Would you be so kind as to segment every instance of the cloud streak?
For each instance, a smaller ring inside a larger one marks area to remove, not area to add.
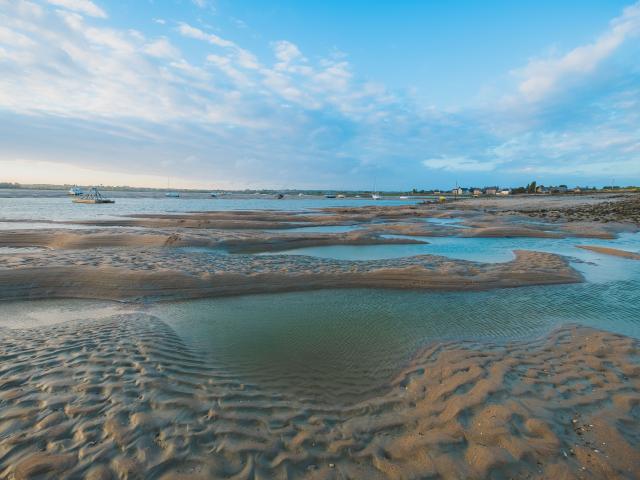
[[[90,0],[46,0],[49,4],[60,7],[93,17],[103,18],[107,18],[106,12]]]
[[[515,76],[521,78],[517,89],[527,101],[537,101],[559,89],[565,87],[573,80],[593,73],[601,63],[615,53],[625,42],[631,38],[637,37],[640,32],[640,4],[635,4],[626,8],[622,15],[611,21],[609,30],[605,31],[595,42],[580,46],[559,57],[539,59],[533,59],[524,67],[513,72]]]

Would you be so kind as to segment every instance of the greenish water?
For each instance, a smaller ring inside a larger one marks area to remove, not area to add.
[[[540,337],[560,325],[575,324],[590,326],[640,338],[640,261],[629,260],[579,249],[576,244],[604,245],[636,252],[640,251],[640,234],[624,234],[614,241],[587,239],[557,239],[425,238],[430,245],[393,245],[299,249],[308,253],[336,258],[390,258],[399,253],[433,253],[458,258],[486,261],[506,261],[512,258],[514,248],[547,251],[567,255],[586,280],[580,284],[505,289],[482,292],[439,292],[378,290],[332,290],[196,300],[183,302],[144,304],[119,304],[70,300],[0,303],[0,328],[36,328],[53,323],[77,319],[106,317],[117,313],[140,311],[157,316],[169,325],[203,359],[243,383],[252,384],[278,394],[290,394],[307,401],[330,402],[349,402],[366,397],[385,387],[421,347],[434,341],[465,340],[508,341]]]
[[[545,287],[532,287],[483,292],[428,293],[413,291],[355,290],[324,291],[202,300],[154,305],[150,311],[171,325],[178,334],[214,363],[235,373],[238,377],[279,392],[290,391],[298,396],[329,400],[360,398],[387,384],[420,347],[433,341],[461,339],[512,340],[538,337],[561,325],[573,323],[590,326],[640,338],[640,294],[635,280]]]

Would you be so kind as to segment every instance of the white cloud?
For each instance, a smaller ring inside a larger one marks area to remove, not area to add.
[[[537,101],[561,87],[571,79],[589,74],[595,70],[605,59],[609,57],[626,41],[640,32],[640,3],[636,3],[624,10],[623,14],[612,21],[609,30],[599,37],[595,42],[577,47],[559,58],[533,59],[524,68],[511,72],[521,79],[517,89],[527,101]]]
[[[170,41],[165,38],[161,38],[147,44],[143,47],[143,51],[148,54],[152,56],[160,58],[174,59],[180,57],[180,52],[176,47],[172,45]]]
[[[207,33],[197,28],[192,26],[185,23],[180,23],[178,29],[178,30],[183,36],[208,42],[214,45],[227,48],[232,47],[236,47],[236,45],[233,41],[226,40],[214,34]]]
[[[619,180],[632,178],[640,176],[640,155],[633,158],[620,160],[616,159],[609,159],[602,161],[594,161],[586,163],[579,160],[571,160],[558,164],[538,164],[526,165],[514,168],[510,171],[517,173],[524,173],[538,175],[571,176],[581,178],[589,177],[601,178],[608,182],[614,177]]]
[[[14,47],[20,47],[24,48],[33,46],[34,42],[27,36],[23,34],[2,26],[0,26],[0,44],[6,45]]]
[[[89,16],[101,18],[107,18],[106,12],[90,0],[45,0],[50,4],[61,7],[84,14]]]
[[[215,66],[229,77],[239,84],[243,86],[247,86],[251,83],[245,75],[233,66],[232,61],[229,57],[211,54],[206,57],[207,62]]]
[[[286,41],[276,41],[273,45],[275,56],[281,62],[276,65],[276,69],[285,70],[292,63],[297,60],[306,61],[306,60],[302,55],[298,47],[293,43]]]
[[[454,157],[444,157],[427,159],[422,161],[423,165],[428,168],[438,170],[442,170],[450,172],[484,172],[493,171],[501,162],[497,160],[489,161],[491,160],[481,161],[461,156],[456,156]]]

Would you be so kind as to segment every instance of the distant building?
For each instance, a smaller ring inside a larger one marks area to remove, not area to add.
[[[496,195],[498,190],[497,187],[488,187],[486,188],[485,189],[485,194],[488,195]]]
[[[478,197],[476,196],[480,196],[482,193],[482,191],[481,190],[476,188],[472,190],[472,195]]]
[[[536,189],[536,193],[549,193],[549,189],[547,187],[543,186],[538,186]]]
[[[555,187],[550,187],[550,189],[551,193],[566,193],[568,190],[567,186],[563,185]]]
[[[506,189],[502,189],[504,190],[501,190],[496,194],[501,195],[508,195],[510,194],[510,190]]]
[[[462,195],[464,192],[462,188],[461,187],[457,187],[452,190],[451,193],[455,195]]]

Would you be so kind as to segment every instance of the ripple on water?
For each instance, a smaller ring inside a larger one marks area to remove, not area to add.
[[[354,401],[368,396],[385,385],[421,346],[436,340],[471,339],[523,339],[541,336],[561,324],[578,323],[640,338],[640,293],[632,280],[602,284],[587,283],[558,287],[533,287],[484,292],[423,293],[416,292],[368,290],[302,292],[221,299],[211,299],[156,305],[150,311],[166,321],[181,337],[213,362],[231,371],[244,380],[278,392],[289,392],[302,399],[321,402]]]

